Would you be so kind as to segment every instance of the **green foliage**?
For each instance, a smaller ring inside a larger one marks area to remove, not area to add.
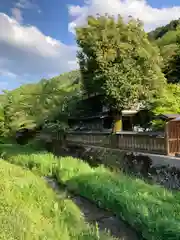
[[[165,71],[166,72],[169,67],[169,64],[173,58],[176,54],[178,49],[178,45],[176,44],[171,44],[167,45],[160,47],[160,51],[163,58],[163,61],[162,68],[163,71],[166,75]]]
[[[62,222],[58,221],[60,213],[66,214],[60,209],[62,208],[57,202],[55,196],[52,191],[48,189],[43,180],[29,172],[25,171],[20,168],[7,163],[1,160],[0,165],[0,171],[1,177],[0,186],[1,190],[0,205],[1,216],[0,221],[0,239],[4,240],[11,239],[24,239],[28,240],[33,239],[44,239],[42,238],[51,239],[68,239],[69,235],[67,230],[68,226],[64,224],[64,228],[63,230]],[[53,207],[57,204],[59,210],[56,213],[56,209]]]
[[[180,30],[178,29],[179,30],[169,31],[163,36],[164,37],[158,39],[156,42],[158,46],[163,46],[171,44],[176,44],[178,40],[179,32]]]
[[[89,226],[85,224],[84,220],[80,211],[72,201],[65,198],[60,201],[58,200],[52,190],[48,188],[44,181],[39,177],[16,166],[7,163],[1,160],[0,165],[0,173],[1,177],[0,186],[1,191],[0,204],[1,217],[0,220],[0,239],[2,240],[13,239],[35,240],[42,239],[60,239],[66,240],[75,239],[82,239],[80,240],[91,239],[98,240],[95,233],[95,229],[93,229]]]
[[[160,28],[158,28],[154,31],[150,33],[149,34],[149,38],[154,40],[156,44],[160,47],[160,51],[163,58],[163,62],[162,69],[164,74],[167,79],[168,83],[179,83],[179,78],[180,72],[179,68],[180,52],[180,45],[179,41],[180,37],[180,20],[175,20],[177,21],[173,21],[169,24]]]
[[[69,157],[64,158],[60,158],[55,167],[54,172],[56,177],[60,183],[66,184],[68,189],[72,190],[81,195],[96,203],[101,207],[112,210],[115,214],[123,219],[140,232],[145,239],[150,240],[157,239],[161,240],[168,239],[176,240],[180,238],[180,219],[179,215],[180,207],[180,196],[179,192],[171,192],[162,187],[155,185],[150,185],[141,180],[130,177],[121,173],[109,172],[111,171],[103,167],[93,168],[83,161]],[[36,166],[37,166],[37,160],[43,164],[43,161],[47,162],[45,158],[50,159],[49,164],[51,166],[53,155],[46,155],[39,153],[33,159],[29,153],[19,163],[23,165],[25,160],[26,163],[30,162]],[[10,156],[6,159],[15,163],[17,158]]]
[[[68,125],[67,122],[57,121],[55,122],[48,122],[43,125],[43,130],[41,131],[48,134],[52,134],[53,135],[58,133],[61,134],[65,133],[68,129]]]
[[[178,43],[176,49],[176,53],[174,54],[172,54],[171,58],[167,59],[169,60],[165,62],[165,65],[163,70],[168,82],[171,83],[180,83],[180,43]]]
[[[77,159],[69,158],[70,159],[64,158],[59,162],[59,168],[58,172],[60,173],[58,176],[59,180],[65,183],[72,189],[79,193],[83,196],[96,202],[100,207],[104,207],[111,210],[120,217],[129,223],[129,224],[142,233],[143,237],[150,240],[155,239],[178,239],[180,236],[180,221],[178,212],[180,209],[180,205],[179,203],[180,197],[179,193],[173,193],[161,187],[153,185],[153,187],[138,179],[134,179],[121,173],[120,176],[118,174],[110,172],[109,170],[102,167],[96,168],[92,168],[82,161]]]
[[[174,20],[172,21],[168,24],[164,26],[156,28],[156,29],[148,33],[149,39],[152,40],[156,40],[162,38],[164,35],[170,31],[176,30],[177,28],[180,24],[180,20]]]
[[[71,240],[115,240],[110,234],[100,230],[96,226],[92,226],[86,223],[80,210],[71,200],[61,196],[61,200],[58,200],[54,193],[47,187],[42,178],[35,176],[37,175],[54,177],[57,167],[58,160],[53,154],[49,154],[46,152],[34,152],[34,149],[27,147],[21,147],[15,144],[0,145],[0,151],[4,158],[10,162],[28,169],[31,169],[36,175],[26,171],[21,168],[16,167],[1,160],[0,165],[0,171],[3,181],[0,181],[0,185],[1,191],[0,196],[1,224],[0,228],[1,232],[0,239],[4,240],[9,239],[19,239],[30,240],[43,239],[52,240],[56,239]],[[61,191],[64,196],[66,194]]]
[[[0,109],[0,135],[1,137],[5,137],[9,135],[8,134],[9,130],[7,126],[8,124],[8,118],[7,120],[5,115],[4,108],[1,104]]]
[[[160,98],[158,98],[154,101],[151,102],[151,108],[152,110],[156,115],[166,113],[164,114],[175,113],[180,113],[180,85],[173,84],[169,84],[163,89],[163,93]]]
[[[164,131],[165,129],[166,122],[160,119],[156,120],[153,120],[152,122],[152,126],[151,126],[154,132],[155,131]]]
[[[68,112],[68,108],[71,108],[69,103],[73,96],[76,96],[80,88],[80,75],[79,71],[72,71],[72,72],[63,74],[58,77],[55,77],[49,80],[43,79],[38,83],[34,84],[27,84],[20,87],[12,91],[6,91],[2,96],[2,100],[0,108],[0,118],[1,136],[8,135],[13,135],[18,130],[22,128],[30,128],[30,129],[44,125],[44,121],[53,122],[58,119],[61,125],[67,123]]]
[[[105,16],[107,17],[89,17],[87,26],[84,26],[76,29],[77,39],[77,43],[80,48],[79,54],[78,54],[82,78],[84,87],[88,94],[105,94],[107,102],[111,107],[119,111],[126,108],[130,108],[140,102],[144,102],[153,96],[160,93],[165,81],[164,77],[159,66],[161,62],[160,54],[158,48],[149,42],[147,35],[138,21],[130,20],[128,24],[124,23],[122,18],[118,17],[117,21],[112,17]]]

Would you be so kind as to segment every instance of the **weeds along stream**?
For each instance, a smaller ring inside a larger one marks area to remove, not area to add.
[[[83,214],[84,217],[87,222],[95,226],[97,225],[99,229],[102,233],[107,231],[112,236],[116,238],[114,239],[131,240],[139,240],[143,238],[138,237],[138,236],[134,230],[133,230],[126,224],[116,216],[112,215],[113,214],[105,210],[101,209],[94,204],[88,200],[78,195],[73,194],[66,190],[65,186],[58,184],[56,180],[52,178],[46,177],[44,177],[45,180],[50,187],[58,194],[59,198],[70,198],[79,208]]]

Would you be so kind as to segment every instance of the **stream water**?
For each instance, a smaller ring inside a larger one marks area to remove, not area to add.
[[[113,236],[117,238],[117,239],[126,240],[139,240],[141,239],[134,230],[130,229],[132,228],[126,224],[121,220],[108,211],[103,210],[99,208],[94,204],[86,199],[80,196],[76,196],[66,191],[63,187],[59,186],[55,179],[48,178],[46,177],[45,179],[48,184],[58,195],[61,198],[69,196],[72,201],[77,205],[83,214],[85,218],[86,222],[90,223],[91,224],[98,224],[100,231],[103,231],[108,230],[111,234]]]

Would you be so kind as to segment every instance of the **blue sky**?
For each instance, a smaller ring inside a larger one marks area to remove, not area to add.
[[[68,5],[81,5],[82,0],[40,0],[35,0],[30,2],[37,4],[37,8],[35,5],[34,9],[23,9],[24,23],[25,24],[30,24],[37,27],[38,28],[46,35],[48,35],[56,39],[59,39],[64,42],[68,44],[72,43],[74,39],[74,36],[67,31],[68,29],[68,23],[70,19],[70,18],[68,14]],[[19,1],[13,0],[1,0],[2,2],[0,5],[0,12],[3,12],[10,16],[12,15],[11,9],[16,6],[14,5]]]
[[[129,15],[140,19],[144,22],[145,30],[148,31],[165,24],[174,19],[180,18],[180,0],[174,0],[121,0],[50,0],[1,0],[0,9],[0,90],[5,89],[12,89],[23,83],[36,81],[44,77],[48,78],[67,71],[78,68],[76,57],[76,49],[75,36],[73,30],[75,26],[80,26],[84,24],[88,15],[94,15],[98,13],[102,14],[107,13],[115,15],[120,14],[125,17]]]
[[[165,8],[169,7],[176,6],[180,5],[180,4],[179,0],[150,0],[146,1],[153,7],[160,8],[167,7]]]

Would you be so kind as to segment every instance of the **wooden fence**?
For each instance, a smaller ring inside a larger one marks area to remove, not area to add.
[[[91,145],[109,148],[126,150],[144,152],[160,154],[173,156],[180,153],[180,120],[178,121],[172,120],[166,124],[166,131],[163,133],[156,133],[150,132],[145,133],[127,132],[121,132],[116,134],[112,134],[105,132],[79,132],[73,131],[75,132],[69,132],[63,135],[62,133],[55,133],[50,135],[48,134],[43,134],[41,132],[39,137],[37,133],[37,138],[41,138],[47,141],[56,140],[66,143],[65,142],[80,144]]]
[[[115,149],[129,150],[132,151],[146,152],[151,153],[162,154],[166,155],[167,153],[167,142],[166,138],[162,135],[160,135],[152,133],[143,133],[127,132],[123,132],[116,134],[104,133],[103,131],[102,133],[98,132],[69,132],[66,136],[66,140],[68,143],[72,143],[88,145],[97,146]]]
[[[176,154],[180,154],[180,121],[171,121],[167,124],[166,129],[166,133],[167,149],[167,154],[170,155],[174,156]]]

